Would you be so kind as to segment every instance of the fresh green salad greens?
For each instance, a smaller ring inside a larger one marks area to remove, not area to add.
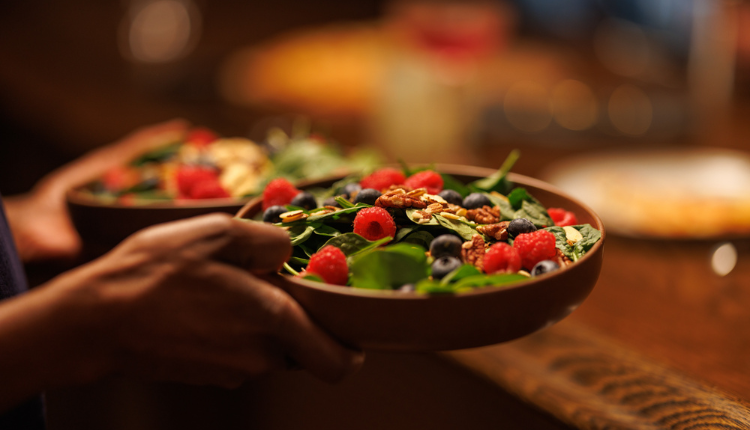
[[[345,258],[348,271],[347,286],[370,289],[412,291],[430,294],[454,294],[479,288],[511,285],[576,262],[601,239],[601,233],[589,224],[570,224],[573,214],[560,208],[550,211],[524,188],[515,186],[507,176],[520,154],[514,150],[499,169],[490,176],[465,184],[447,173],[424,174],[418,178],[431,177],[425,183],[412,181],[420,172],[435,172],[433,167],[413,169],[402,162],[401,173],[405,181],[380,188],[376,201],[364,202],[357,199],[355,195],[378,175],[378,171],[347,176],[328,188],[307,190],[316,200],[316,208],[305,208],[292,202],[267,208],[264,219],[288,230],[293,246],[293,255],[284,267],[292,275],[319,281],[327,279],[325,274],[308,270],[311,260],[328,245],[339,249]],[[539,257],[515,242],[525,235],[524,240],[548,234],[552,250],[544,259],[544,267],[537,269]],[[439,255],[435,244],[456,241],[449,256]],[[357,217],[365,218],[376,233],[357,226]],[[490,256],[491,250],[497,243],[504,253],[502,257]],[[439,182],[440,193],[430,194],[424,191],[433,186]],[[564,222],[557,216],[557,222],[550,213],[572,216]],[[283,212],[278,219],[271,220],[270,212]],[[468,202],[472,199],[486,203],[473,207]],[[393,223],[396,227],[389,232],[387,227]]]

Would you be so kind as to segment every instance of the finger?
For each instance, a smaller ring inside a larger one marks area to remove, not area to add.
[[[313,322],[300,305],[281,289],[273,287],[267,290],[270,317],[273,324],[270,328],[277,337],[292,359],[319,378],[329,382],[337,382],[358,371],[363,364],[365,356],[363,352],[347,348],[333,338]],[[259,281],[260,285],[268,284],[264,281]]]
[[[212,214],[160,225],[141,231],[134,240],[138,242],[148,250],[162,249],[166,251],[175,250],[194,253],[198,257],[212,258],[238,266],[254,273],[270,273],[278,270],[291,254],[291,242],[287,233],[278,227],[261,223],[240,221],[225,214]]]

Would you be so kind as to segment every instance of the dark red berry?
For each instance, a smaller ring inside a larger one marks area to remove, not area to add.
[[[184,165],[179,167],[176,173],[176,181],[179,195],[184,198],[194,198],[192,190],[195,185],[199,183],[207,182],[211,183],[218,182],[218,172],[212,167],[197,165]]]
[[[517,250],[506,243],[498,242],[491,246],[484,256],[483,261],[483,269],[487,274],[504,273],[517,273],[521,268],[521,258]]]
[[[353,232],[371,241],[378,240],[390,236],[391,238],[395,237],[396,231],[396,225],[391,215],[384,209],[380,207],[373,207],[359,210],[354,220],[354,225]]]
[[[226,198],[230,198],[230,194],[222,187],[218,180],[206,180],[208,181],[197,182],[192,188],[190,192],[190,198],[195,199]]]
[[[428,194],[436,195],[442,191],[444,183],[442,176],[436,172],[431,170],[425,170],[414,174],[405,180],[405,185],[413,189],[422,188],[426,188]]]
[[[283,178],[276,178],[269,182],[263,192],[263,211],[274,205],[280,205],[282,206],[290,204],[292,200],[300,191],[287,180]]]
[[[539,261],[553,259],[556,255],[556,247],[554,234],[546,230],[538,230],[533,232],[520,234],[516,237],[513,243],[513,247],[517,250],[521,258],[522,267],[530,271]]]
[[[363,178],[360,182],[361,188],[371,188],[380,191],[387,189],[392,185],[399,185],[404,184],[406,177],[401,171],[393,168],[382,168]]]
[[[578,223],[576,216],[573,212],[567,211],[561,208],[548,208],[547,212],[554,222],[556,226],[562,226],[560,227],[577,225]]]
[[[191,130],[186,139],[186,143],[200,147],[205,146],[209,144],[218,139],[218,137],[214,132],[207,128],[199,127]]]
[[[348,281],[348,267],[345,254],[338,248],[331,245],[327,245],[311,256],[306,272],[320,276],[326,283],[338,285],[346,285]]]

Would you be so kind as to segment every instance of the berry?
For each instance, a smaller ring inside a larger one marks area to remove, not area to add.
[[[269,223],[277,223],[281,222],[280,215],[288,211],[284,206],[274,205],[265,210],[263,216],[263,221]]]
[[[432,257],[437,258],[448,256],[456,257],[460,256],[463,241],[455,235],[449,234],[443,234],[433,239],[430,244],[430,253]]]
[[[308,211],[314,209],[318,207],[315,197],[311,193],[303,191],[299,193],[291,200],[290,204],[294,206],[300,207]]]
[[[556,254],[555,235],[547,230],[538,230],[530,233],[523,233],[518,235],[513,242],[513,246],[518,252],[521,258],[522,268],[531,269],[540,261],[554,258]]]
[[[338,248],[331,245],[327,245],[311,256],[306,272],[320,276],[326,283],[338,285],[346,285],[348,281],[348,267],[345,254]]]
[[[287,180],[283,178],[276,178],[269,182],[263,192],[263,210],[275,205],[285,205],[290,204],[292,200],[300,191],[296,188]]]
[[[450,189],[446,189],[441,191],[438,195],[442,198],[448,203],[457,205],[461,206],[463,203],[463,198],[460,193],[454,190]]]
[[[432,264],[431,269],[433,279],[441,279],[454,270],[458,269],[463,264],[461,260],[455,257],[449,256],[445,256],[435,260]]]
[[[476,209],[480,208],[484,206],[492,206],[490,199],[486,195],[479,193],[471,193],[465,198],[463,200],[462,206],[467,209]]]
[[[382,168],[363,178],[360,182],[361,188],[372,188],[381,191],[387,189],[392,185],[400,185],[405,182],[406,178],[402,172],[393,168]]]
[[[537,230],[536,226],[526,218],[519,218],[511,221],[510,222],[507,228],[508,233],[511,238],[514,238],[520,234],[533,232]]]
[[[577,225],[578,223],[577,219],[574,213],[560,208],[548,208],[547,212],[554,222],[556,226],[562,226],[560,227]]]
[[[378,240],[388,236],[395,237],[396,231],[396,225],[391,215],[384,209],[380,207],[372,207],[359,210],[354,220],[354,225],[353,232],[371,241]]]
[[[185,198],[196,198],[192,196],[192,189],[196,184],[204,182],[218,182],[218,172],[213,168],[208,166],[196,165],[181,165],[176,172],[176,180],[179,196]]]
[[[202,147],[207,145],[218,139],[217,135],[212,131],[207,128],[200,127],[192,129],[186,139],[187,143],[194,145],[198,147]]]
[[[542,260],[535,265],[532,269],[530,273],[532,277],[533,277],[558,270],[561,267],[555,261],[549,260]]]
[[[223,188],[217,179],[214,180],[209,180],[196,183],[191,189],[189,197],[193,199],[227,198],[231,195]]]
[[[504,242],[498,242],[491,246],[484,256],[483,261],[483,268],[486,274],[503,273],[517,273],[521,268],[521,257],[516,249]]]
[[[345,195],[347,199],[352,199],[352,196],[362,190],[362,186],[358,183],[350,183],[346,185],[345,185],[342,190],[341,192]]]
[[[377,199],[381,196],[380,192],[374,189],[370,188],[365,188],[358,192],[357,192],[356,196],[353,201],[354,204],[361,203],[369,204],[370,205],[374,205]]]
[[[404,184],[413,189],[422,188],[426,188],[428,194],[438,194],[443,188],[444,183],[441,175],[432,170],[425,170],[414,174],[405,180]]]

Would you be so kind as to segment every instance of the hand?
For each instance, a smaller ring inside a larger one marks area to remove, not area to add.
[[[110,145],[98,149],[44,177],[28,194],[4,198],[9,221],[21,259],[25,262],[72,258],[78,255],[81,249],[81,240],[69,217],[66,204],[65,195],[69,189],[83,185],[98,178],[108,170],[162,145],[172,142],[187,132],[189,124],[181,120],[174,120],[138,130]]]
[[[363,354],[345,348],[312,322],[300,306],[283,291],[257,277],[278,269],[291,253],[289,234],[276,227],[260,223],[241,221],[222,214],[214,214],[148,228],[128,238],[108,254],[0,306],[0,349],[15,354],[0,354],[0,379],[4,381],[4,390],[33,392],[51,386],[85,382],[112,373],[124,373],[153,379],[234,387],[248,379],[272,370],[286,368],[289,359],[325,381],[337,381],[361,367]]]

